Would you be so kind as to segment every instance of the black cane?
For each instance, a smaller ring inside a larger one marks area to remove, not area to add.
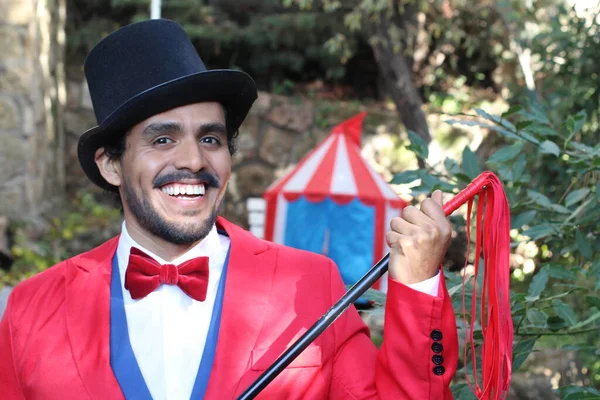
[[[266,370],[239,396],[237,400],[246,400],[253,399],[276,377],[311,343],[326,329],[352,304],[362,296],[388,269],[389,257],[388,253],[357,282],[312,326],[290,347]]]
[[[265,371],[239,396],[236,400],[248,400],[253,399],[274,379],[305,349],[343,313],[346,309],[363,295],[377,280],[383,276],[388,269],[389,257],[389,252],[357,282],[312,326]],[[448,216],[461,206],[469,198],[475,194],[486,189],[487,173],[485,172],[476,178],[465,188],[443,206],[444,213]]]

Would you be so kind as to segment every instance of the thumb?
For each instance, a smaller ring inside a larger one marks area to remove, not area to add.
[[[443,205],[443,193],[440,191],[442,190],[435,190],[431,197],[441,208]]]

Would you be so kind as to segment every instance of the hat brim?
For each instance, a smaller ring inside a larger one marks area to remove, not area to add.
[[[117,187],[110,184],[103,178],[95,162],[95,154],[97,149],[114,140],[138,123],[153,116],[172,109],[190,104],[202,102],[220,102],[227,111],[227,118],[226,125],[230,134],[238,130],[257,97],[256,85],[250,76],[242,71],[230,70],[208,70],[176,79],[144,91],[120,106],[99,125],[82,134],[78,143],[78,157],[83,170],[91,181],[102,188],[111,191],[117,191]]]

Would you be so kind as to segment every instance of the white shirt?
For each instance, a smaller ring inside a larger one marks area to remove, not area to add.
[[[214,225],[208,236],[187,252],[171,262],[167,262],[143,247],[132,239],[123,223],[117,251],[123,298],[131,346],[145,382],[154,400],[190,399],[205,344],[217,291],[225,260],[230,244],[229,238],[218,234]],[[202,303],[187,296],[177,285],[162,285],[147,296],[138,300],[133,300],[128,290],[124,288],[125,274],[130,252],[132,246],[140,249],[161,264],[180,264],[190,259],[201,256],[209,256],[209,280],[206,299]]]
[[[125,312],[131,345],[142,375],[153,399],[158,400],[177,400],[190,398],[204,349],[217,291],[227,253],[230,246],[230,238],[218,234],[214,226],[206,238],[184,254],[172,261],[168,262],[141,246],[129,235],[124,221],[117,249],[117,254]],[[205,302],[199,302],[189,297],[176,285],[162,285],[147,296],[138,300],[133,300],[128,290],[124,288],[125,276],[131,247],[136,247],[153,258],[161,264],[180,264],[192,258],[203,256],[209,257],[209,281]],[[408,286],[417,290],[437,297],[439,281],[439,273],[434,278]]]

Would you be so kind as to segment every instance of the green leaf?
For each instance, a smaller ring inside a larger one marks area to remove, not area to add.
[[[509,116],[522,110],[523,109],[522,106],[518,105],[512,105],[508,110],[501,114],[502,118],[505,118]]]
[[[523,363],[527,358],[532,351],[537,338],[528,339],[519,341],[513,348],[513,360],[512,371],[515,372],[520,368]]]
[[[551,154],[557,156],[561,155],[560,154],[560,149],[554,142],[547,140],[540,144],[540,151],[545,154]]]
[[[419,170],[408,170],[402,172],[395,175],[394,176],[391,182],[393,184],[406,184],[411,183],[420,178]]]
[[[556,233],[555,228],[551,224],[547,223],[543,223],[538,225],[531,227],[521,233],[526,236],[533,240],[537,240],[548,236]]]
[[[411,144],[406,147],[416,153],[419,158],[423,159],[427,159],[428,155],[428,146],[426,142],[423,138],[413,131],[408,130],[408,134],[409,140]]]
[[[511,229],[519,229],[524,225],[526,225],[530,223],[535,217],[537,213],[538,212],[534,210],[530,210],[522,213],[518,215],[513,218],[511,218]]]
[[[567,119],[566,124],[567,129],[571,134],[576,133],[575,128],[575,119],[571,116],[570,115]]]
[[[540,309],[532,308],[527,310],[527,318],[531,325],[531,326],[539,328],[545,328],[547,325],[547,321],[548,317],[544,312],[539,310]]]
[[[557,388],[556,391],[559,395],[562,400],[600,400],[600,392],[596,389],[590,387],[572,386],[565,386]]]
[[[528,288],[526,300],[530,302],[534,301],[538,299],[545,288],[548,281],[549,276],[548,269],[544,267],[535,274]]]
[[[458,163],[454,160],[448,157],[444,160],[444,166],[449,175],[453,176],[458,173],[460,172],[460,167]]]
[[[514,159],[520,152],[523,148],[523,142],[518,142],[511,146],[504,147],[495,152],[488,160],[487,163],[500,163],[508,161]]]
[[[548,275],[554,278],[574,281],[577,279],[577,275],[573,272],[569,270],[564,266],[559,264],[549,264],[544,267],[548,270]]]
[[[464,148],[462,155],[463,159],[462,164],[462,169],[464,173],[472,179],[478,176],[481,172],[476,156],[468,146]]]
[[[569,207],[581,201],[589,194],[590,190],[589,188],[583,188],[574,191],[568,194],[565,200],[565,204],[568,208]]]
[[[562,319],[570,326],[577,324],[577,317],[573,309],[568,305],[561,300],[555,298],[552,302],[552,306],[557,315]]]
[[[513,178],[515,181],[519,181],[522,176],[526,166],[527,160],[524,154],[520,154],[512,164],[513,168]]]
[[[578,323],[569,328],[573,330],[581,328],[593,322],[598,319],[600,319],[600,311],[597,312],[593,314],[585,320]]]
[[[576,239],[577,247],[585,259],[590,260],[592,257],[592,249],[590,243],[585,235],[580,230],[576,230]]]
[[[541,206],[546,207],[552,204],[548,197],[541,193],[530,189],[528,189],[527,192],[528,197],[532,200],[537,204]]]
[[[422,186],[426,187],[428,192],[430,193],[438,189],[440,189],[445,192],[450,192],[454,190],[455,186],[436,177],[426,172],[421,170],[420,172],[420,176],[422,180]]]
[[[516,127],[518,131],[520,131],[528,127],[533,124],[533,121],[525,120],[524,121],[520,121],[516,123]]]
[[[473,393],[469,386],[467,385],[460,390],[455,398],[457,400],[477,400],[477,396]]]
[[[600,202],[600,182],[598,182],[596,186],[596,197]]]

